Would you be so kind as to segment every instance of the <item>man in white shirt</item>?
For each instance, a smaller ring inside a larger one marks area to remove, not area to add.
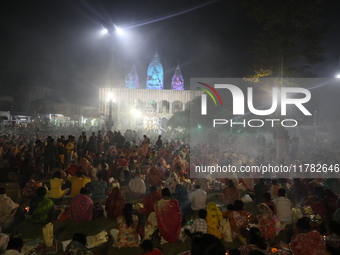
[[[194,191],[189,195],[189,199],[191,203],[191,206],[192,210],[199,211],[197,210],[204,209],[206,206],[207,193],[201,189],[200,185],[195,185],[195,191]]]
[[[281,188],[278,191],[278,198],[274,199],[273,201],[275,205],[278,219],[279,219],[281,223],[286,224],[291,224],[292,222],[292,205],[290,200],[285,197],[286,193],[285,189]]]

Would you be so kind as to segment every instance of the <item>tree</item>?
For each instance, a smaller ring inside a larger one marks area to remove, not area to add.
[[[313,75],[310,71],[310,65],[321,62],[325,59],[322,54],[326,48],[321,46],[322,39],[325,31],[325,28],[320,17],[324,0],[245,0],[245,6],[249,8],[249,15],[255,18],[262,26],[262,31],[255,39],[255,45],[251,50],[254,54],[254,63],[253,74],[245,78],[258,83],[260,77],[312,77]]]

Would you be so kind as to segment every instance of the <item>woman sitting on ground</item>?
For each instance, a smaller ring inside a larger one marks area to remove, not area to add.
[[[150,194],[143,197],[143,205],[137,203],[136,206],[136,207],[139,212],[140,213],[146,216],[149,216],[151,212],[154,212],[154,206],[155,202],[158,202],[162,197],[155,186],[152,186],[150,189]]]
[[[118,223],[118,234],[117,231],[111,231],[112,236],[115,240],[115,246],[120,248],[123,247],[138,247],[140,243],[140,238],[138,233],[137,232],[138,218],[136,215],[132,215],[133,208],[132,204],[128,203],[126,203],[123,209],[123,215],[118,217],[117,219]]]
[[[20,182],[20,187],[21,197],[24,198],[29,198],[29,199],[34,197],[36,193],[37,186],[34,180],[33,179],[33,173],[31,172],[26,172],[26,173],[21,183]]]
[[[89,195],[90,192],[88,188],[84,187],[80,189],[80,194],[77,195],[71,200],[70,205],[70,219],[74,221],[86,222],[87,221],[92,221],[93,217],[93,202]]]
[[[124,196],[122,195],[120,190],[118,187],[114,187],[111,193],[107,199],[105,205],[105,209],[107,213],[107,218],[110,219],[115,219],[122,215],[122,213],[126,200]]]
[[[244,203],[240,200],[236,200],[233,206],[227,206],[231,209],[230,210],[223,212],[223,217],[225,217],[229,219],[230,224],[232,232],[233,238],[237,238],[238,240],[244,244],[246,244],[246,239],[242,236],[245,235],[246,229],[248,226],[247,210],[243,209]]]
[[[70,190],[68,189],[62,190],[62,185],[66,182],[62,179],[61,172],[57,171],[53,174],[52,179],[50,179],[50,185],[51,189],[49,193],[49,197],[52,198],[56,199],[61,198],[66,195],[66,193]]]
[[[258,205],[258,209],[259,215],[257,216],[258,220],[258,225],[261,233],[263,237],[267,240],[272,240],[275,238],[276,234],[276,224],[272,210],[264,203],[262,203]]]
[[[30,202],[29,217],[30,220],[35,223],[46,223],[51,222],[54,218],[55,209],[53,201],[50,198],[46,197],[47,191],[46,187],[39,187],[36,191],[36,197],[32,198]]]
[[[261,235],[260,229],[253,227],[249,229],[249,240],[248,245],[244,245],[239,248],[241,255],[248,255],[249,252],[253,250],[260,250],[264,252],[266,254],[271,254],[271,250],[270,246],[266,243],[264,238]]]
[[[307,217],[303,217],[297,220],[296,227],[299,233],[293,237],[290,244],[290,248],[293,254],[306,255],[311,255],[309,254],[318,255],[325,255],[325,242],[323,236],[317,231],[312,229],[310,223],[310,219]]]
[[[223,219],[222,213],[215,203],[213,202],[212,202],[207,205],[207,215],[206,220],[208,227],[208,233],[213,235],[220,239],[222,238],[222,234],[219,228],[219,224]]]
[[[163,255],[163,254],[162,250],[158,249],[159,248],[154,248],[151,240],[150,239],[146,239],[142,242],[141,246],[144,251],[145,252],[139,255]]]
[[[90,255],[94,254],[86,247],[87,240],[86,236],[82,233],[75,233],[73,236],[72,240],[67,246],[64,255],[73,255],[77,254],[84,255]]]
[[[176,187],[175,191],[172,195],[173,198],[178,200],[182,215],[183,218],[186,214],[192,213],[191,212],[191,203],[189,199],[188,193],[186,189],[183,185],[179,184]]]
[[[240,198],[240,192],[238,188],[238,187],[235,186],[233,180],[228,180],[227,187],[226,186],[223,190],[223,193],[219,194],[219,197],[221,201],[227,205],[229,204],[233,204],[236,200]]]
[[[171,198],[171,194],[169,188],[164,188],[162,191],[162,199],[155,203],[154,206],[155,212],[152,212],[149,216],[145,226],[145,239],[150,239],[154,232],[158,229],[161,236],[161,244],[168,242],[176,242],[178,241],[181,229],[181,218],[182,220],[180,208],[177,200]]]

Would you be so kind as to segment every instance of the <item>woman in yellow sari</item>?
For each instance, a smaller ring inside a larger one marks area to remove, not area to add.
[[[214,202],[212,202],[207,205],[207,215],[206,219],[208,226],[208,233],[214,235],[220,239],[222,238],[222,234],[219,228],[219,222],[223,220],[222,212],[220,210]]]

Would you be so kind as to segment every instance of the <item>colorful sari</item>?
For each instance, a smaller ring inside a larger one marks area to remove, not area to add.
[[[117,238],[116,246],[120,248],[123,247],[138,247],[139,245],[139,236],[137,232],[138,218],[136,215],[132,215],[133,223],[131,226],[127,226],[127,225],[123,216],[118,217],[117,222],[118,220],[118,226],[119,232]]]
[[[311,231],[307,233],[301,233],[293,237],[291,241],[290,246],[291,252],[295,255],[324,255],[326,250],[325,246],[325,242],[322,236],[318,231],[314,230]]]
[[[208,226],[208,233],[214,235],[220,239],[222,238],[222,234],[219,228],[219,222],[223,220],[222,213],[215,203],[213,202],[212,202],[207,205],[207,215],[206,219]]]
[[[179,205],[177,200],[173,199],[167,200],[162,199],[156,203],[155,203],[154,207],[157,221],[158,229],[162,237],[169,243],[178,241],[181,229],[181,218],[182,218]]]
[[[36,197],[32,199],[30,203],[29,218],[32,222],[37,223],[44,223],[50,221],[52,221],[54,216],[54,204],[52,200],[46,197]]]
[[[260,214],[257,216],[258,220],[258,225],[262,236],[267,240],[272,240],[275,238],[276,234],[276,224],[272,210],[264,203],[262,203],[258,205],[258,210]]]
[[[143,208],[140,208],[138,212],[144,215],[149,216],[151,212],[154,212],[154,206],[155,202],[158,202],[162,197],[160,193],[156,190],[154,190],[148,195],[143,197],[143,204],[144,204]]]
[[[175,191],[172,195],[172,199],[173,198],[178,200],[182,215],[182,216],[187,214],[191,212],[191,204],[189,198],[188,193],[186,189],[183,185],[179,184],[176,187]]]
[[[84,222],[92,221],[93,215],[93,203],[92,199],[88,196],[84,194],[78,194],[71,200],[70,205],[70,220]]]
[[[124,196],[122,195],[120,190],[118,187],[114,187],[109,197],[107,198],[105,206],[105,209],[107,213],[107,218],[110,219],[115,219],[122,215],[122,213],[126,200]]]

